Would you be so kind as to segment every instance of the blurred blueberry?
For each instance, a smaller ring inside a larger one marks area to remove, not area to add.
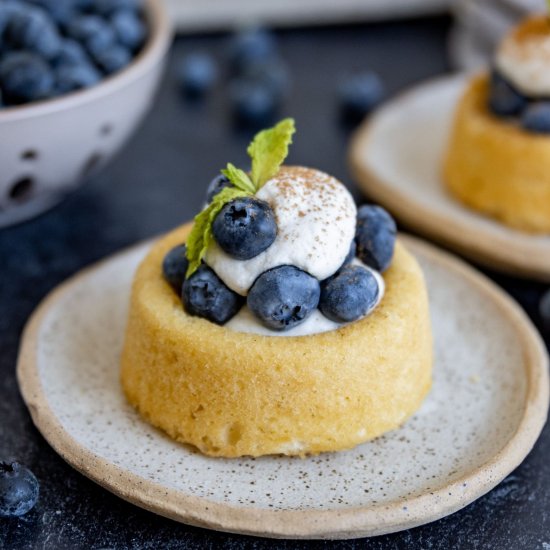
[[[233,113],[237,122],[246,126],[257,127],[268,124],[273,121],[279,107],[279,102],[277,96],[270,87],[262,83],[239,80],[232,85],[231,92],[231,97]]]
[[[58,32],[56,25],[47,12],[37,7],[26,5],[25,9],[12,12],[8,25],[4,32],[6,36],[6,40],[16,49],[22,49],[39,54],[46,59],[52,59],[57,55],[61,47],[62,39]]]
[[[539,101],[533,103],[526,108],[521,117],[521,125],[527,130],[534,133],[546,134],[550,134],[550,101]]]
[[[59,54],[54,60],[54,66],[65,65],[73,65],[83,63],[90,63],[90,58],[79,42],[69,38],[63,40]]]
[[[94,55],[94,59],[101,69],[108,75],[120,70],[129,64],[132,58],[129,50],[121,46],[116,45],[98,52]]]
[[[93,8],[96,12],[104,16],[108,16],[114,13],[115,11],[124,10],[139,11],[143,4],[142,0],[95,0]]]
[[[195,97],[202,96],[212,88],[217,78],[217,67],[212,57],[206,53],[198,52],[188,54],[183,60],[179,72],[179,81],[182,89],[187,95]]]
[[[246,81],[265,85],[271,89],[275,95],[279,98],[286,96],[290,88],[290,80],[287,65],[280,59],[274,58],[262,63],[250,63],[242,72],[241,78]]]
[[[55,71],[56,89],[57,93],[62,94],[84,88],[90,87],[99,82],[101,75],[97,69],[93,65],[85,63],[77,64],[64,64],[59,66]]]
[[[57,23],[63,25],[67,24],[75,15],[76,11],[75,0],[26,0],[29,2],[44,9],[53,19]]]
[[[51,70],[47,63],[35,54],[27,52],[11,52],[2,57],[0,64],[0,84],[7,100],[11,103],[21,103],[33,101],[49,97],[54,93],[54,78]]]
[[[351,77],[344,81],[341,86],[339,92],[339,97],[341,106],[341,110],[345,118],[351,121],[358,121],[362,119],[381,103],[385,95],[385,88],[379,76],[371,70]]]
[[[0,3],[0,49],[3,49],[4,41],[4,32],[8,26],[11,17],[12,11],[11,4],[4,3]]]
[[[514,116],[521,113],[528,103],[528,99],[520,93],[497,72],[492,70],[489,91],[489,107],[492,112],[499,116]]]
[[[229,46],[229,59],[232,70],[238,74],[245,70],[250,65],[262,63],[275,56],[276,52],[276,41],[272,34],[266,30],[261,28],[250,28],[242,31],[234,35],[231,39]]]
[[[95,4],[96,0],[72,0],[74,4],[76,9],[82,12],[92,12],[95,6]]]
[[[135,11],[125,10],[119,10],[112,15],[110,19],[112,27],[119,43],[135,52],[143,44],[146,34],[146,27],[144,23],[136,13]]]
[[[83,15],[72,20],[67,27],[67,34],[84,45],[88,52],[94,57],[113,47],[116,42],[115,32],[107,22],[100,17],[93,15]]]

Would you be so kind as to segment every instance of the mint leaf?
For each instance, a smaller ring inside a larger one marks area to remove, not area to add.
[[[187,251],[186,256],[189,262],[186,278],[190,277],[200,266],[203,258],[208,248],[214,239],[212,231],[212,223],[225,204],[237,198],[251,195],[247,192],[233,187],[226,187],[216,194],[211,203],[194,218],[194,224],[186,243],[187,247]]]
[[[234,186],[241,190],[252,194],[256,191],[255,187],[247,173],[240,169],[235,167],[232,163],[227,163],[227,169],[221,170],[222,174],[226,176],[231,182]]]
[[[256,191],[260,189],[266,182],[277,174],[280,167],[288,154],[288,148],[292,141],[292,136],[295,131],[294,119],[288,118],[283,120],[272,128],[259,132],[254,138],[249,146],[247,151],[252,160],[251,178]]]

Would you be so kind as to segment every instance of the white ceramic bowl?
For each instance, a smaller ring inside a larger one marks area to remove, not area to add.
[[[13,224],[29,218],[54,205],[93,172],[107,163],[132,134],[150,106],[163,69],[165,55],[170,43],[171,31],[162,0],[145,0],[145,11],[150,35],[142,50],[127,67],[93,87],[56,98],[0,110],[0,227]]]

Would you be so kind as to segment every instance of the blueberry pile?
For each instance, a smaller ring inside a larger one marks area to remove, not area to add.
[[[142,0],[0,0],[0,107],[18,105],[54,97],[97,84],[103,78],[125,67],[142,47],[147,36],[147,29],[142,16]]]
[[[275,331],[284,331],[300,324],[317,308],[328,318],[336,322],[345,323],[359,319],[372,309],[378,300],[380,290],[376,278],[371,271],[352,262],[356,256],[370,268],[382,272],[388,268],[392,259],[396,235],[396,223],[385,210],[377,206],[365,205],[358,209],[355,239],[350,244],[350,250],[342,266],[328,279],[320,281],[308,273],[292,265],[283,265],[270,269],[259,275],[245,298],[229,289],[210,267],[203,263],[199,269],[186,279],[188,264],[185,245],[179,245],[170,250],[164,258],[162,268],[165,279],[181,297],[185,310],[189,313],[222,325],[231,319],[245,303],[263,325]],[[251,259],[267,249],[277,237],[277,227],[273,211],[267,203],[254,197],[242,197],[229,202],[218,213],[212,224],[213,238],[227,254],[239,260]],[[206,200],[211,201],[215,194],[232,183],[219,175],[209,184]]]
[[[550,100],[542,98],[530,98],[526,96],[519,91],[499,73],[494,69],[491,74],[488,105],[490,110],[498,117],[517,120],[523,129],[533,133],[544,134],[550,134]]]
[[[38,499],[39,491],[39,484],[36,478],[32,472],[23,466],[16,462],[0,462],[0,517],[16,517],[24,515],[34,507]]]

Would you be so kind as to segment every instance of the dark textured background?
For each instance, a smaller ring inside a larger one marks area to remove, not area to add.
[[[30,466],[41,481],[41,498],[36,508],[21,520],[0,520],[0,549],[79,549],[296,548],[443,549],[456,548],[533,549],[550,550],[550,431],[548,427],[527,460],[493,491],[465,509],[438,522],[401,533],[365,540],[334,542],[274,541],[217,533],[186,526],[161,518],[124,502],[74,471],[58,457],[35,429],[18,392],[14,374],[19,337],[27,317],[46,293],[80,268],[127,245],[166,230],[192,217],[201,204],[206,183],[225,162],[244,163],[248,134],[234,130],[228,110],[227,85],[222,83],[203,105],[183,102],[174,85],[174,66],[184,53],[200,47],[222,59],[227,36],[199,36],[179,40],[172,51],[171,62],[153,112],[117,161],[54,210],[29,223],[0,231],[0,458],[14,458]],[[391,93],[447,69],[445,42],[449,22],[445,17],[372,25],[280,32],[280,47],[293,75],[293,88],[283,113],[296,117],[298,129],[290,160],[326,170],[345,182],[359,196],[348,176],[345,159],[348,134],[338,123],[335,85],[340,77],[362,68],[374,68],[383,76]],[[489,274],[518,299],[538,325],[537,306],[544,285]]]

